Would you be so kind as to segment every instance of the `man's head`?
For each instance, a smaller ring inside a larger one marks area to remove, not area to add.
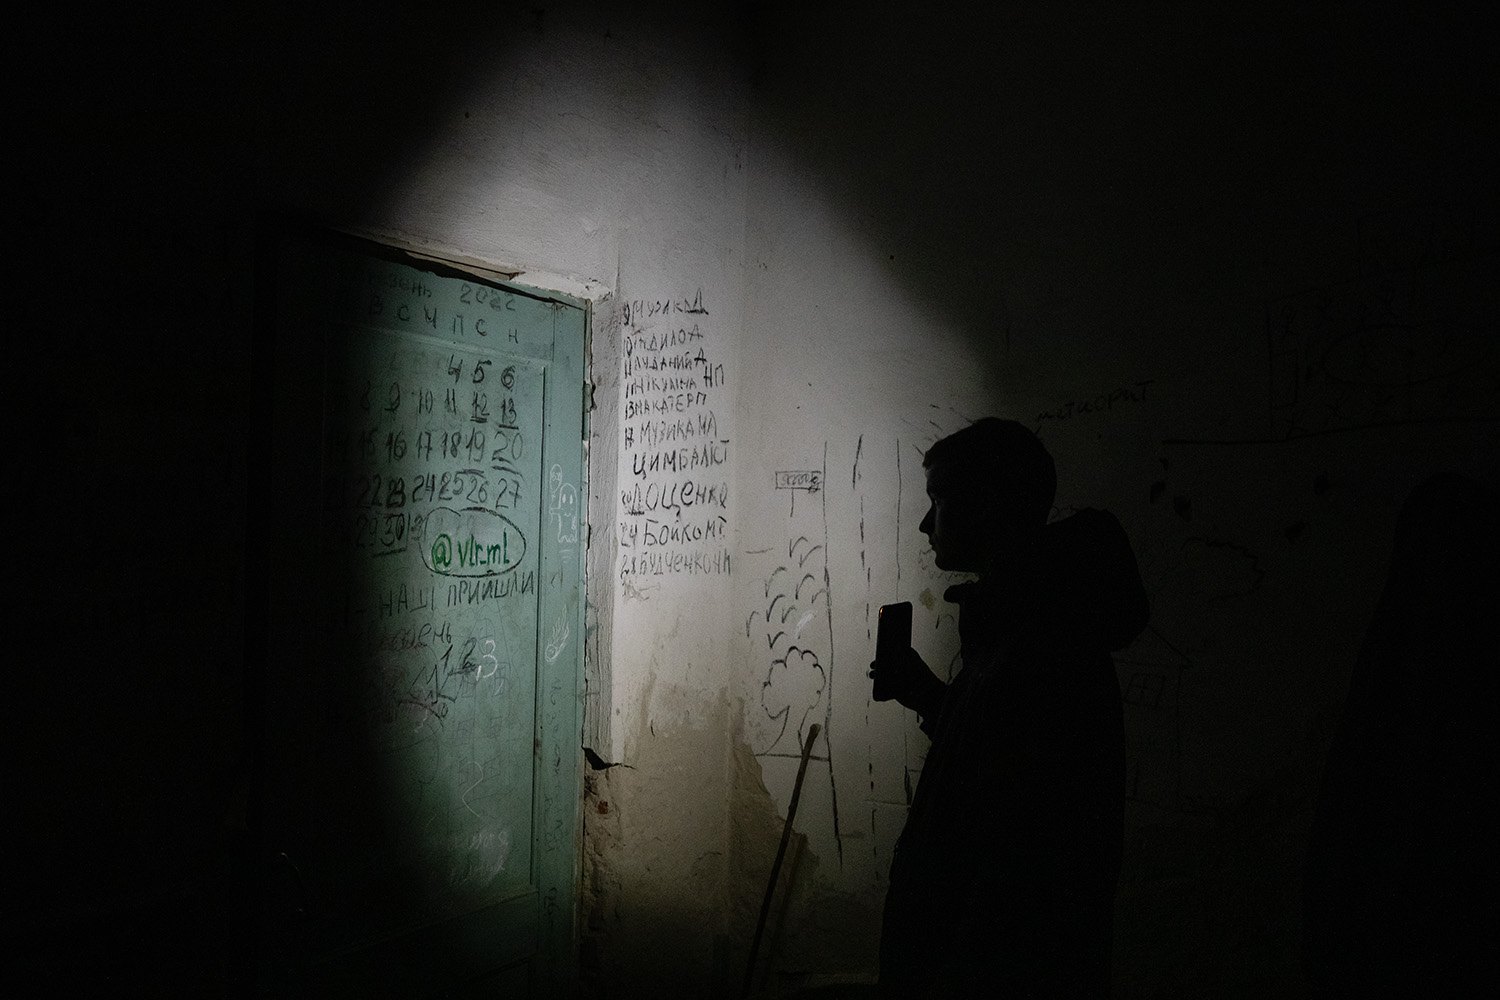
[[[986,417],[937,442],[923,457],[931,506],[919,529],[928,536],[939,569],[982,572],[989,568],[994,559],[1021,545],[1045,524],[1055,496],[1056,478],[1054,462],[1034,433],[1015,421]]]

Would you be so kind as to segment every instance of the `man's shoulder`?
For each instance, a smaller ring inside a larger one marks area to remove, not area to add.
[[[1046,531],[1053,533],[1124,532],[1121,523],[1113,513],[1105,509],[1090,507],[1073,508],[1067,515],[1047,524]]]
[[[1081,508],[1046,526],[1044,536],[1048,541],[1046,547],[1052,558],[1068,562],[1082,560],[1092,562],[1102,553],[1129,551],[1130,543],[1121,522],[1109,511],[1097,508]]]
[[[1129,539],[1119,520],[1106,509],[1084,508],[1050,525],[1051,582],[1061,621],[1066,621],[1074,639],[1085,639],[1110,650],[1122,648],[1144,628],[1149,616],[1149,605],[1140,578],[1138,565]]]

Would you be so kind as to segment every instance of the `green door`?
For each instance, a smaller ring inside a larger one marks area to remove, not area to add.
[[[269,433],[251,502],[265,603],[265,647],[254,670],[253,702],[259,705],[259,794],[252,817],[263,841],[261,978],[268,989],[306,995],[461,995],[541,993],[572,972],[580,791],[584,310],[578,302],[425,262],[362,241],[279,231],[262,254],[260,367]]]

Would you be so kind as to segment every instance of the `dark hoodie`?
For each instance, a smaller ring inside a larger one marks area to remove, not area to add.
[[[1091,508],[1048,526],[1031,552],[983,581],[950,587],[945,598],[958,604],[963,668],[943,696],[941,711],[922,725],[933,739],[892,865],[881,947],[881,985],[893,995],[1107,996],[1114,891],[1120,868],[1123,830],[1124,742],[1120,692],[1110,653],[1132,642],[1148,621],[1147,600],[1127,538],[1114,516]]]

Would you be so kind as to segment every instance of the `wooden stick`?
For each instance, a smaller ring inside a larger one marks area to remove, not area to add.
[[[772,903],[779,874],[789,842],[805,773],[814,743],[820,731],[820,725],[815,723],[810,726],[802,753],[778,850],[774,860],[759,916],[749,956],[741,998],[747,998],[751,991],[758,952]]]

